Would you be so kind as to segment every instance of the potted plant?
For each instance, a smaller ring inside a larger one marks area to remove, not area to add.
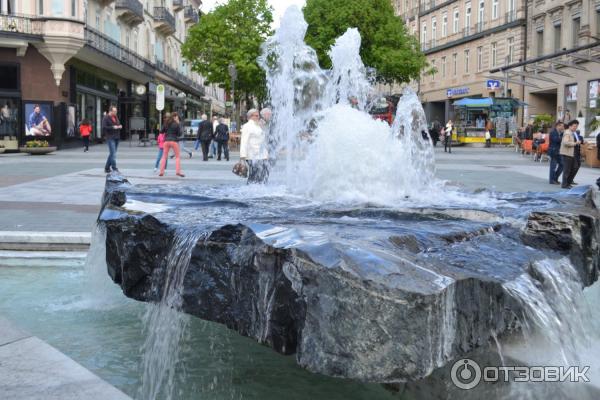
[[[534,132],[538,132],[541,131],[545,133],[552,127],[554,121],[552,116],[548,114],[540,114],[536,116],[535,117],[533,123]]]
[[[56,146],[50,146],[48,142],[44,140],[33,140],[26,142],[25,146],[20,147],[20,151],[28,153],[32,155],[38,155],[47,154],[53,152],[57,150]]]

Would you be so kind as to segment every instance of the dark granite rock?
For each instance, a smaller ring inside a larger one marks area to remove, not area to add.
[[[531,263],[548,255],[557,257],[569,251],[586,285],[596,280],[598,273],[598,210],[584,206],[582,198],[563,200],[585,208],[586,214],[576,213],[565,215],[566,210],[531,213],[521,241],[513,228],[499,229],[500,210],[496,218],[490,218],[490,212],[469,213],[435,210],[435,215],[421,211],[418,216],[386,211],[383,219],[373,222],[374,209],[368,209],[368,219],[353,210],[350,218],[343,211],[317,210],[284,204],[282,199],[239,200],[238,194],[220,199],[195,195],[180,187],[178,193],[166,188],[140,188],[112,181],[107,184],[104,206],[98,221],[107,231],[106,240],[108,272],[127,296],[144,301],[158,301],[161,297],[161,283],[165,275],[166,258],[176,236],[186,233],[185,229],[201,229],[207,233],[193,247],[190,263],[183,284],[183,311],[203,319],[221,323],[284,354],[294,354],[299,364],[313,372],[371,382],[389,383],[408,381],[425,377],[451,360],[488,343],[492,331],[501,336],[518,328],[519,303],[507,293],[503,285],[530,271]],[[157,211],[146,211],[158,205],[166,207]],[[200,192],[211,192],[205,188],[193,188]],[[467,215],[473,215],[473,220],[461,218]],[[477,222],[477,215],[486,217]]]

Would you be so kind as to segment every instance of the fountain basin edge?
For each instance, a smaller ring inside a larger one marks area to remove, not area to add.
[[[356,257],[349,248],[330,241],[311,241],[289,227],[233,223],[212,227],[193,249],[189,267],[184,280],[182,311],[202,319],[220,323],[283,354],[294,355],[299,365],[313,372],[367,382],[394,383],[416,380],[427,376],[450,361],[488,343],[492,331],[499,336],[519,329],[518,315],[521,307],[502,287],[508,278],[488,277],[466,271],[447,270],[436,264],[414,267],[412,255],[408,251],[396,260],[398,270],[368,279],[354,271]],[[124,178],[113,175],[108,177],[98,224],[106,230],[106,261],[109,275],[122,289],[126,296],[142,301],[158,302],[162,296],[159,283],[165,276],[165,259],[179,227],[150,212],[132,211],[123,207],[132,188]],[[565,218],[562,210],[561,247],[549,249],[570,255],[586,286],[597,280],[599,265],[598,244],[600,225],[597,210],[590,208],[581,217]],[[552,241],[534,239],[544,234],[552,234],[550,217],[545,224],[528,223],[520,236],[531,247],[556,246]],[[522,265],[522,273],[529,273],[531,265]],[[566,225],[578,219],[585,221],[578,224]],[[547,210],[544,215],[557,215]]]

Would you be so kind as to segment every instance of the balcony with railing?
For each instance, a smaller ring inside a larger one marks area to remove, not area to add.
[[[86,45],[100,52],[105,55],[129,65],[133,68],[142,72],[148,73],[152,69],[149,61],[143,58],[136,53],[124,47],[118,42],[99,32],[91,28],[87,27],[85,29],[85,41]]]
[[[159,32],[165,35],[170,35],[176,32],[176,28],[175,17],[169,11],[166,7],[154,7],[154,12],[153,16],[154,22],[154,28]]]
[[[187,23],[195,24],[199,22],[199,15],[197,10],[192,6],[186,6],[184,12],[184,21]]]
[[[458,42],[469,40],[469,38],[476,39],[482,36],[495,31],[504,27],[508,28],[512,26],[511,24],[520,23],[525,23],[525,8],[520,9],[507,12],[503,17],[476,23],[472,26],[468,26],[457,32],[444,37],[437,38],[436,40],[421,44],[421,49],[427,53],[431,53],[454,45]]]
[[[0,14],[0,34],[5,33],[12,35],[43,35],[43,21],[39,20],[32,16],[17,14]]]
[[[205,94],[205,88],[188,77],[162,61],[158,60],[156,63],[157,70],[167,75],[176,80],[181,84],[189,87],[194,89],[199,92],[203,95]]]
[[[132,26],[136,26],[144,21],[144,8],[142,3],[138,0],[116,0],[115,9],[117,18],[121,20],[125,23]]]
[[[177,12],[178,11],[182,10],[184,7],[184,0],[173,0],[173,11]]]

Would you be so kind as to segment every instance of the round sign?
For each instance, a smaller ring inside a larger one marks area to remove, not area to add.
[[[136,93],[136,94],[141,96],[145,94],[146,92],[146,86],[144,85],[137,85],[135,89]]]
[[[165,86],[161,84],[156,86],[156,108],[159,112],[160,111],[164,110],[165,102]]]

